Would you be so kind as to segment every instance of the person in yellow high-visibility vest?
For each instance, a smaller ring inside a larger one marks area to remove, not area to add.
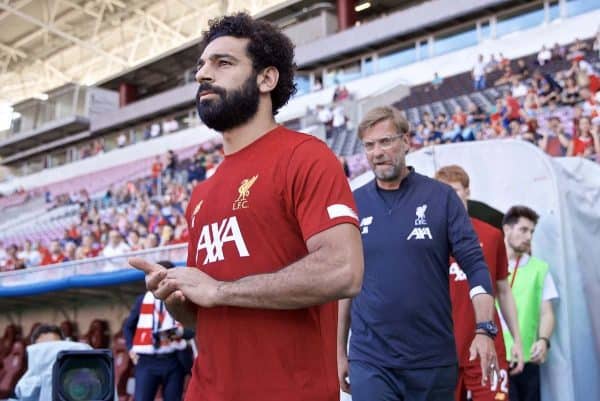
[[[531,240],[540,215],[527,206],[512,206],[503,218],[503,228],[509,263],[509,280],[516,303],[525,366],[522,373],[510,377],[510,401],[540,401],[540,365],[546,361],[551,342],[550,338],[554,328],[555,319],[551,300],[558,298],[558,294],[547,263],[540,259],[531,255]],[[503,328],[506,349],[510,351],[513,341],[509,330]]]

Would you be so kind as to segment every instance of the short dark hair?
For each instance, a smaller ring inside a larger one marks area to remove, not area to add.
[[[526,206],[521,205],[517,205],[511,207],[505,214],[503,219],[502,224],[512,226],[518,222],[521,217],[522,217],[531,221],[536,225],[537,225],[539,219],[539,215],[532,209]]]
[[[258,72],[270,66],[275,67],[279,73],[279,79],[277,85],[271,93],[273,115],[277,114],[278,110],[287,103],[297,90],[294,80],[294,74],[296,67],[294,60],[294,46],[290,39],[275,26],[266,21],[257,20],[245,13],[238,13],[210,20],[208,30],[203,32],[203,36],[200,45],[200,53],[204,51],[208,44],[219,37],[230,36],[238,38],[249,39],[247,52],[253,64],[254,71]]]
[[[31,344],[35,344],[41,335],[49,333],[53,333],[59,336],[61,340],[64,340],[64,335],[62,331],[58,326],[54,325],[45,324],[41,324],[33,330],[30,340]]]

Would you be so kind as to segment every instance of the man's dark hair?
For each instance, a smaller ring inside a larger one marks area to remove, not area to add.
[[[249,39],[247,50],[248,55],[252,61],[255,74],[270,66],[277,68],[279,75],[278,83],[271,93],[273,115],[277,114],[278,110],[287,103],[291,96],[295,94],[297,90],[294,80],[294,74],[296,67],[294,60],[294,46],[290,39],[276,27],[268,22],[254,19],[246,13],[239,13],[221,17],[209,21],[209,29],[203,33],[203,37],[200,46],[201,54],[208,44],[219,37],[230,36],[238,38]]]
[[[42,324],[35,328],[31,335],[31,344],[35,344],[38,339],[41,335],[49,333],[53,333],[59,336],[61,340],[64,340],[64,335],[62,331],[57,325]]]
[[[539,215],[532,209],[526,206],[518,205],[510,208],[505,214],[503,219],[502,224],[512,226],[518,222],[521,217],[532,221],[536,226],[539,219]]]

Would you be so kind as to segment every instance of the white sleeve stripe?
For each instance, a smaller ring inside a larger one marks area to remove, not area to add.
[[[471,289],[469,293],[471,299],[473,299],[476,295],[483,294],[487,294],[487,291],[480,285]]]
[[[340,217],[350,217],[358,221],[358,217],[352,208],[346,205],[342,204],[334,204],[327,207],[327,211],[330,219],[334,219]]]

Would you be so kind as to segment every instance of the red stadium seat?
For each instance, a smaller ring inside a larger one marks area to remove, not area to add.
[[[124,337],[118,334],[113,337],[113,352],[115,375],[115,381],[119,398],[127,396],[127,383],[129,379],[133,374],[134,365],[129,356]]]
[[[32,344],[31,343],[31,338],[34,331],[34,330],[42,324],[41,322],[35,322],[31,327],[29,332],[27,336],[25,337],[24,341],[26,345]]]
[[[69,320],[65,320],[60,324],[60,328],[64,335],[66,339],[68,339],[72,341],[78,341],[79,337],[79,334],[78,327],[77,323]]]
[[[14,324],[9,324],[5,329],[4,333],[0,342],[0,360],[10,353],[12,349],[13,343],[22,339],[22,327]]]
[[[13,343],[10,353],[2,359],[2,368],[0,371],[0,399],[8,398],[13,393],[15,385],[27,369],[27,360],[26,356],[25,345],[23,341],[17,341]]]
[[[92,347],[97,349],[100,348],[110,348],[110,330],[108,321],[100,319],[96,319],[91,322],[88,331],[83,337],[81,341],[87,343]]]

